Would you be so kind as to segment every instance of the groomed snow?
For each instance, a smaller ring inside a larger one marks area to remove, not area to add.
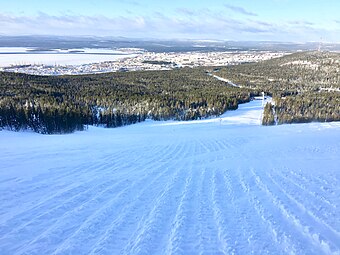
[[[239,111],[226,113],[224,117],[207,121],[183,122],[156,122],[150,121],[122,128],[110,129],[91,127],[87,131],[66,135],[43,135],[27,132],[0,131],[0,254],[262,254],[340,254],[340,123],[318,123],[264,127],[254,121],[260,118],[261,101],[255,101],[241,106]],[[251,117],[250,125],[246,123],[245,116]]]

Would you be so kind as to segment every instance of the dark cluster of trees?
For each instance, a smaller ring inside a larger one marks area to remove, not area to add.
[[[57,107],[52,105],[43,107],[39,104],[34,104],[28,101],[24,104],[18,101],[5,100],[0,103],[0,127],[17,131],[25,129],[30,129],[36,132],[48,134],[57,133],[69,133],[75,130],[83,130],[86,116],[84,116],[80,110],[75,107]]]
[[[298,93],[306,91],[318,91],[325,87],[340,88],[340,54],[328,52],[299,52],[282,57],[256,63],[252,63],[233,66],[224,67],[219,70],[219,75],[227,78],[237,84],[248,87],[265,91],[272,94],[285,94]]]
[[[262,125],[273,125],[275,124],[274,107],[271,103],[267,103],[264,108],[262,121]]]
[[[340,121],[340,93],[323,92],[321,93],[304,93],[299,95],[293,96],[289,96],[275,99],[275,113],[277,116],[279,124],[290,123],[300,123],[316,121],[323,122]]]
[[[176,65],[175,63],[167,61],[163,61],[151,60],[146,60],[141,63],[145,63],[155,65]]]
[[[67,76],[38,76],[1,72],[0,77],[0,127],[14,130],[31,129],[36,132],[49,134],[71,132],[78,130],[83,130],[85,125],[101,125],[107,127],[117,127],[143,121],[147,118],[158,120],[174,119],[179,120],[193,120],[221,114],[228,110],[237,109],[239,103],[247,102],[255,94],[250,89],[242,89],[226,86],[225,83],[206,75],[205,70],[201,69],[184,68],[175,70],[167,71],[124,72],[89,75]]]
[[[251,88],[255,91],[264,91],[268,94],[273,96],[275,107],[269,105],[264,110],[264,115],[263,124],[268,125],[274,125],[272,113],[276,116],[278,124],[289,123],[295,123],[317,121],[331,121],[340,120],[340,115],[339,111],[340,107],[339,99],[340,95],[340,54],[328,52],[299,52],[279,58],[269,60],[255,63],[224,67],[220,69],[219,75],[247,88]],[[273,112],[268,108],[273,107]]]

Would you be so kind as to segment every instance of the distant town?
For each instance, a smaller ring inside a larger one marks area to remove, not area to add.
[[[112,61],[106,61],[76,65],[67,65],[57,64],[53,65],[39,64],[30,64],[14,65],[0,68],[1,71],[39,75],[66,75],[89,74],[124,71],[158,70],[168,70],[185,67],[210,66],[218,66],[237,65],[243,63],[257,62],[274,58],[278,58],[289,53],[285,52],[251,51],[234,52],[225,51],[223,52],[170,52],[166,53],[142,52],[133,56],[129,56]]]

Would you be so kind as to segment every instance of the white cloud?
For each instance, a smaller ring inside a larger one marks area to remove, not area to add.
[[[301,21],[291,21],[284,24],[276,24],[263,21],[256,17],[249,19],[231,18],[222,12],[214,12],[209,9],[205,9],[193,11],[185,9],[178,9],[178,17],[168,16],[161,13],[155,13],[151,16],[132,16],[132,15],[109,18],[105,16],[88,16],[71,14],[67,14],[56,16],[40,13],[35,16],[13,15],[0,13],[0,34],[7,35],[25,35],[29,34],[42,35],[80,35],[136,37],[173,38],[223,39],[238,40],[277,40],[294,41],[303,39],[303,41],[316,40],[320,37],[320,33],[325,39],[328,35],[331,40],[339,40],[339,35],[338,30],[328,30],[320,28],[315,28],[311,22]]]
[[[232,5],[228,4],[223,5],[228,9],[234,12],[245,15],[250,16],[258,16],[258,15],[252,12],[248,11],[242,7]]]

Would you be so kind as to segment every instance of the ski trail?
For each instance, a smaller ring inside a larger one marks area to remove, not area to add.
[[[313,214],[310,210],[307,210],[303,204],[302,204],[284,189],[269,175],[268,178],[274,185],[270,186],[270,188],[279,190],[274,194],[281,194],[288,199],[285,200],[275,197],[280,204],[280,208],[286,216],[293,220],[297,227],[307,236],[322,249],[323,249],[325,253],[340,253],[340,248],[338,245],[340,242],[340,234],[325,222],[324,222]],[[318,229],[317,233],[314,228]],[[268,180],[267,183],[271,183]]]
[[[282,174],[278,173],[277,174],[287,182],[292,184],[293,185],[303,193],[307,193],[309,197],[318,199],[317,203],[321,203],[322,204],[330,210],[337,210],[337,206],[328,199],[322,194],[321,194],[314,189],[309,184],[309,187],[307,187],[308,183],[306,184],[302,179],[298,179],[296,174],[295,171],[288,171],[287,169],[287,172],[283,172]]]
[[[49,218],[51,219],[50,222],[52,225],[58,219],[58,215],[62,215],[62,214],[70,211],[74,206],[74,204],[81,204],[85,201],[91,196],[95,195],[96,189],[100,188],[101,189],[105,189],[108,187],[113,187],[118,186],[122,183],[118,183],[114,185],[112,180],[108,180],[110,181],[105,181],[95,185],[90,188],[84,188],[84,191],[77,193],[69,198],[64,200],[63,203],[58,203],[55,207],[50,207],[47,211],[42,210],[42,213],[39,213],[34,217],[28,220],[23,220],[24,223],[15,228],[8,232],[0,238],[0,241],[11,236],[14,238],[19,239],[21,238],[19,237],[38,232],[38,230],[34,230],[34,228],[38,228],[40,226],[39,222],[42,222]]]
[[[129,173],[129,172],[134,174],[137,177],[136,173],[140,173],[143,174],[143,172],[137,171],[135,170],[138,170],[137,166],[134,168],[128,168],[129,170],[127,173],[125,170],[121,176],[121,177],[125,177],[124,176],[128,177],[130,175],[125,175]],[[52,234],[57,231],[59,230],[61,226],[58,226],[58,223],[48,230],[52,231]],[[106,171],[102,171],[102,178],[106,178]],[[152,168],[152,167],[158,163],[154,162],[153,163],[148,166]],[[127,185],[126,180],[123,181],[125,181],[125,185],[122,181],[123,186],[121,186],[121,188],[123,187]],[[37,240],[37,243],[42,242],[38,240],[40,238],[35,238],[38,239],[33,242],[36,242]],[[44,236],[42,234],[40,239],[43,240]],[[73,218],[74,218],[73,214],[66,214],[69,216],[73,216]],[[63,236],[59,236],[60,237],[55,239],[58,240]],[[59,221],[63,222],[62,218],[60,218]],[[159,157],[160,155],[159,156],[156,152],[156,157]],[[98,201],[104,201],[106,200],[102,199]],[[110,169],[111,168],[106,169],[109,171]],[[82,207],[82,205],[79,206]],[[76,212],[78,211],[76,210],[75,210]],[[27,230],[30,231],[30,229]],[[116,174],[115,176],[117,177]],[[119,174],[118,177],[120,176]],[[37,245],[32,245],[35,246]],[[89,184],[88,186],[90,186]],[[70,209],[72,209],[71,207]],[[64,225],[63,223],[62,225]],[[91,185],[92,187],[92,184]]]
[[[216,180],[220,180],[221,188],[225,194],[228,194],[228,200],[220,197],[222,208],[227,208],[222,211],[226,211],[229,207],[229,214],[224,213],[227,221],[229,220],[229,224],[232,229],[231,233],[236,254],[253,254],[260,250],[263,253],[273,253],[278,251],[274,249],[269,250],[266,244],[262,242],[260,237],[267,236],[267,230],[264,224],[261,224],[261,218],[257,217],[256,211],[253,204],[247,199],[247,195],[242,188],[241,180],[244,176],[240,177],[237,175],[238,171],[233,169],[222,171]],[[270,239],[270,235],[266,238]]]
[[[178,254],[183,252],[180,247],[182,239],[182,232],[188,216],[185,212],[187,205],[190,201],[190,192],[192,192],[193,184],[193,178],[195,178],[193,175],[193,166],[191,165],[188,171],[188,175],[185,181],[185,186],[183,192],[181,193],[179,202],[176,211],[175,216],[171,224],[171,228],[170,233],[165,250],[164,254]]]
[[[154,201],[148,201],[156,198],[152,196],[148,196],[148,193],[156,192],[159,187],[156,183],[160,183],[161,178],[166,177],[172,172],[167,168],[162,174],[158,176],[142,188],[134,199],[134,200],[124,206],[120,211],[114,221],[111,222],[106,229],[104,229],[102,234],[98,236],[98,240],[96,240],[89,254],[101,254],[110,253],[113,251],[118,251],[121,249],[121,245],[119,245],[115,242],[118,238],[125,241],[128,239],[130,232],[123,231],[127,226],[131,226],[136,225],[139,219],[140,214],[136,214],[136,211],[143,212],[139,210],[141,210],[146,203],[150,204]],[[117,237],[117,233],[124,233],[118,236]],[[123,235],[127,233],[127,236]],[[135,215],[135,217],[131,216]]]
[[[289,178],[285,175],[277,172],[274,177],[271,173],[269,177],[280,186],[281,190],[284,184],[286,192],[296,200],[300,207],[305,210],[309,212],[311,216],[321,223],[326,225],[332,232],[339,236],[340,234],[336,229],[337,226],[334,221],[330,221],[333,219],[340,213],[335,206],[319,194],[308,189],[304,186]]]
[[[224,254],[235,254],[235,248],[231,247],[235,245],[235,241],[231,242],[231,235],[235,235],[230,233],[230,228],[228,231],[227,227],[232,225],[227,222],[229,217],[233,217],[230,213],[226,220],[225,216],[228,211],[232,211],[232,204],[226,205],[221,203],[225,202],[230,202],[227,198],[231,199],[231,193],[225,193],[220,189],[218,187],[223,178],[218,178],[220,173],[216,174],[216,170],[214,168],[212,178],[212,187],[211,185],[212,193],[211,191],[212,207],[214,212],[214,216],[218,230],[217,231],[220,244],[221,242],[221,247]],[[220,200],[221,196],[223,198]]]
[[[275,206],[278,210],[280,214],[283,219],[281,222],[285,221],[289,222],[290,225],[294,226],[294,229],[288,229],[291,231],[297,231],[298,234],[293,235],[295,240],[293,241],[297,241],[300,239],[298,246],[298,250],[301,250],[301,243],[315,244],[308,247],[304,247],[304,251],[308,254],[315,253],[316,249],[320,252],[317,252],[320,254],[325,252],[324,247],[314,240],[314,239],[302,225],[299,219],[293,214],[288,209],[283,200],[279,198],[277,194],[282,194],[278,191],[274,192],[270,190],[274,188],[274,185],[268,185],[271,183],[269,182],[265,184],[262,179],[264,174],[260,176],[255,173],[253,169],[250,169],[253,176],[258,187],[265,192]],[[284,231],[288,231],[287,227]]]
[[[213,171],[210,169],[204,168],[203,178],[201,186],[200,195],[200,199],[198,221],[199,226],[198,235],[198,245],[200,254],[216,252],[216,254],[223,253],[223,248],[226,248],[226,241],[219,238],[218,223],[213,208],[212,192],[211,188],[213,183]]]
[[[174,216],[176,208],[174,205],[178,203],[179,197],[175,194],[185,188],[185,182],[187,173],[186,169],[178,167],[169,179],[163,190],[158,196],[154,202],[150,212],[145,215],[138,223],[137,230],[132,235],[126,246],[123,248],[122,253],[127,254],[156,254],[160,252],[159,249],[160,240],[164,234],[169,232],[168,230],[171,226],[171,220],[168,218]]]
[[[61,243],[55,251],[54,254],[62,254],[71,251],[75,248],[80,251],[85,248],[84,252],[92,246],[88,246],[90,243],[95,242],[96,238],[100,238],[106,230],[101,228],[110,224],[113,219],[115,214],[123,211],[125,207],[124,199],[135,190],[139,187],[145,186],[145,188],[149,187],[157,178],[161,177],[164,172],[160,171],[158,175],[153,176],[153,173],[151,173],[146,177],[139,180],[135,183],[129,186],[121,191],[112,199],[105,202],[104,205],[98,208],[90,214],[82,224],[66,239]],[[80,246],[83,239],[87,244],[86,246]],[[118,214],[119,215],[116,216],[119,220],[122,216]],[[90,236],[88,233],[89,230],[92,230]],[[149,178],[152,178],[152,180],[148,181]]]
[[[330,186],[327,182],[327,184],[323,182],[317,182],[315,178],[308,178],[306,174],[303,174],[298,171],[289,171],[289,176],[293,179],[303,187],[308,187],[308,188],[312,193],[315,197],[320,197],[320,200],[323,200],[330,205],[335,209],[339,210],[336,205],[337,205],[335,201],[334,201],[337,197],[337,193],[334,189],[334,186]],[[316,185],[311,185],[311,184],[315,184]],[[340,211],[338,211],[339,213],[340,215]]]
[[[21,196],[24,203],[19,205],[23,207],[23,210],[20,210],[17,206],[15,213],[8,212],[12,218],[17,217],[22,213],[27,213],[27,211],[39,208],[43,204],[47,203],[51,200],[54,200],[58,197],[63,196],[63,192],[67,191],[71,189],[77,185],[71,181],[75,179],[79,180],[83,178],[84,173],[87,173],[86,178],[93,177],[91,178],[96,178],[99,173],[103,170],[110,168],[112,172],[118,171],[118,165],[123,168],[128,168],[130,165],[123,162],[114,162],[114,164],[108,164],[96,163],[89,165],[84,166],[84,165],[76,167],[75,170],[67,171],[59,176],[54,176],[53,185],[58,191],[47,197],[44,191],[47,190],[50,192],[50,186],[52,181],[47,178],[45,181],[43,177],[37,176],[42,179],[42,181],[44,190],[38,183],[32,187],[32,185],[28,185],[28,189],[23,188],[17,189],[25,195]],[[45,196],[39,201],[35,202],[33,206],[29,204],[28,206],[26,201],[32,201],[31,196],[36,198],[37,194],[41,196],[41,195]],[[4,213],[2,220],[0,225],[9,220],[9,218],[6,218]],[[10,204],[2,204],[4,209],[14,207]],[[20,185],[25,187],[25,182]],[[118,178],[121,173],[117,173]],[[15,191],[14,194],[19,191]],[[7,192],[12,192],[11,190]]]
[[[248,179],[248,183],[243,176],[238,173],[241,186],[243,190],[247,196],[248,202],[254,207],[257,214],[261,220],[267,227],[273,241],[271,244],[272,247],[278,247],[287,254],[297,254],[298,247],[297,246],[290,237],[293,236],[289,233],[286,233],[278,223],[282,218],[277,209],[270,203],[268,204],[267,200],[261,201],[267,195],[263,191],[253,179]]]
[[[22,212],[26,212],[28,210],[34,209],[49,200],[52,199],[52,200],[63,193],[63,192],[71,189],[72,188],[77,186],[78,185],[74,183],[70,183],[70,180],[67,178],[79,178],[80,175],[81,177],[81,173],[79,173],[75,176],[74,176],[66,174],[61,177],[59,183],[58,182],[53,185],[59,189],[57,193],[54,192],[52,195],[43,197],[40,201],[37,201],[34,205],[30,207],[29,205],[24,204]],[[29,185],[27,190],[26,188],[25,190],[25,183],[21,184],[24,188],[18,189],[23,193],[22,200],[30,201],[32,203],[30,198],[30,196],[35,197],[36,197],[37,193],[41,195],[45,193],[41,193],[45,189],[49,191],[50,185],[48,185],[49,181],[47,180],[46,179],[46,184],[43,184],[43,186],[39,186],[39,184],[33,186]],[[4,204],[4,208],[10,207],[9,208],[13,207],[13,204]],[[17,209],[17,213],[11,216],[16,217],[20,214],[21,211],[16,208]],[[0,224],[3,224],[4,220],[9,220],[5,217],[1,219],[2,221]],[[12,192],[16,195],[18,196],[21,194],[16,194],[19,190]],[[87,167],[84,169],[87,170],[91,171],[91,168]],[[57,176],[55,181],[59,181]],[[13,191],[9,190],[8,193]],[[14,202],[12,201],[8,201],[12,203]],[[59,184],[63,184],[59,186]],[[94,168],[96,167],[95,165]],[[65,184],[64,182],[65,179]]]
[[[118,169],[111,168],[106,164],[100,165],[96,164],[92,165],[92,164],[85,168],[85,172],[87,169],[86,179],[91,179],[80,183],[78,181],[84,179],[79,176],[76,183],[72,182],[68,185],[59,187],[59,190],[52,195],[46,197],[35,203],[30,207],[26,207],[26,209],[21,211],[18,207],[14,213],[9,212],[9,217],[6,218],[4,214],[2,220],[0,224],[0,234],[3,230],[2,229],[3,225],[8,224],[12,226],[17,224],[9,221],[12,219],[19,220],[27,223],[27,220],[20,217],[26,215],[29,211],[33,215],[38,215],[40,210],[46,213],[46,210],[49,210],[52,204],[49,202],[51,201],[58,206],[61,202],[61,201],[65,202],[69,201],[64,197],[70,197],[77,196],[77,194],[82,193],[86,188],[88,186],[100,179],[106,177],[103,177],[103,170],[110,169],[114,173]],[[127,173],[121,172],[119,173],[115,173],[115,175],[110,175],[110,178],[122,178],[123,175]],[[68,183],[73,180],[74,176],[67,176],[67,175],[62,178],[67,179],[63,182]],[[40,193],[44,194],[42,189]],[[123,163],[122,167],[126,166]],[[7,232],[6,230],[3,232]],[[58,188],[58,186],[55,187]]]
[[[37,230],[31,227],[26,231],[29,232],[38,233],[30,242],[24,243],[16,250],[14,254],[23,254],[27,253],[33,254],[38,247],[42,247],[47,246],[43,249],[46,251],[50,251],[52,245],[57,245],[65,235],[69,234],[75,227],[73,222],[78,219],[80,219],[89,214],[83,212],[89,207],[95,208],[99,204],[104,202],[108,199],[110,195],[114,194],[116,190],[125,186],[129,184],[125,180],[117,185],[114,185],[107,187],[85,201],[78,201],[83,202],[78,205],[73,205],[69,208],[67,207],[68,210],[57,216],[56,220],[47,228],[41,228],[41,227]],[[40,222],[34,222],[34,224],[38,224]],[[65,231],[61,231],[62,228]]]
[[[190,169],[191,173],[190,185],[189,185],[181,206],[178,206],[177,211],[177,216],[173,221],[173,226],[177,226],[173,228],[169,239],[167,243],[167,249],[165,253],[170,254],[192,254],[197,253],[198,248],[197,244],[198,236],[198,224],[199,214],[197,209],[201,200],[200,193],[202,186],[204,170],[199,167],[200,164],[195,161],[194,160],[192,169]],[[196,142],[194,145],[194,151],[197,151],[198,145]]]
[[[255,127],[218,125],[218,121],[192,127],[185,125],[168,126],[144,123],[124,128],[63,136],[49,137],[0,133],[1,147],[5,153],[0,153],[0,255],[81,254],[99,255],[112,254],[293,254],[299,255],[322,254],[340,255],[339,186],[340,178],[338,153],[340,148],[336,140],[339,136],[338,129],[325,129],[322,123],[311,128],[309,124],[268,127]],[[22,144],[22,149],[10,143],[12,140]],[[53,146],[49,147],[49,139],[53,140]],[[40,140],[43,146],[38,147]]]
[[[225,172],[224,179],[226,179],[233,198],[232,201],[234,209],[234,215],[239,215],[237,222],[232,223],[236,226],[239,226],[242,235],[239,240],[243,241],[242,249],[240,253],[245,254],[257,254],[259,250],[264,254],[279,254],[282,252],[280,247],[282,246],[281,240],[277,236],[277,230],[273,221],[272,223],[272,215],[267,213],[265,205],[260,202],[258,198],[259,195],[250,182],[248,170],[238,168]],[[283,241],[286,245],[290,245],[287,240]],[[262,240],[268,240],[265,242]]]
[[[0,233],[5,233],[9,230],[7,226],[11,226],[12,229],[14,226],[18,227],[26,225],[31,219],[32,215],[36,215],[33,217],[40,217],[39,213],[44,214],[51,206],[58,206],[64,202],[66,197],[71,197],[76,196],[80,193],[85,191],[88,184],[92,182],[92,180],[85,183],[74,183],[60,190],[53,195],[45,197],[44,199],[35,204],[31,207],[26,209],[18,210],[20,212],[12,214],[8,212],[8,217],[3,217],[0,227]],[[92,176],[90,175],[88,176],[94,178],[96,180],[101,178],[93,174]]]
[[[154,188],[159,188],[160,178],[166,178],[167,174],[171,174],[171,169],[166,168],[167,162],[160,163],[155,161],[153,164],[149,164],[146,169],[140,169],[141,173],[145,172],[144,176],[139,177],[137,176],[132,176],[130,177],[137,180],[120,193],[120,196],[110,201],[96,211],[69,237],[62,243],[54,253],[55,254],[63,253],[71,250],[77,247],[77,249],[85,249],[84,252],[88,252],[87,249],[95,250],[98,249],[88,246],[92,243],[97,247],[99,246],[94,244],[100,242],[96,239],[101,239],[105,240],[112,228],[118,225],[117,221],[112,221],[115,214],[121,223],[122,222],[126,221],[124,214],[129,213],[129,207],[126,207],[125,197],[129,197],[129,194],[133,194],[137,191],[147,192],[150,186],[158,180],[159,182]],[[101,228],[97,228],[90,237],[85,235],[89,229],[99,224],[102,226],[110,226],[112,227]],[[81,240],[87,240],[87,246],[80,247]],[[140,202],[141,196],[136,196],[140,199],[134,201],[136,202]],[[171,147],[173,153],[175,153],[175,149]],[[164,156],[168,155],[165,151]],[[129,205],[133,207],[133,203]],[[115,222],[112,226],[111,222]]]
[[[165,178],[172,172],[167,167],[161,174],[151,181],[141,189],[136,197],[131,202],[126,204],[118,213],[118,215],[115,220],[110,223],[107,228],[103,230],[103,234],[99,235],[98,239],[93,246],[89,254],[102,254],[107,252],[118,251],[121,249],[121,245],[117,246],[114,240],[118,238],[116,233],[125,233],[129,235],[130,232],[123,231],[126,225],[131,226],[135,224],[139,221],[140,214],[135,214],[137,210],[142,213],[141,209],[145,210],[146,204],[152,204],[154,197],[147,196],[149,193],[156,192],[159,187],[156,183],[161,183],[161,178]],[[119,238],[126,241],[129,238],[123,234],[119,236]],[[132,217],[133,214],[136,217]]]

